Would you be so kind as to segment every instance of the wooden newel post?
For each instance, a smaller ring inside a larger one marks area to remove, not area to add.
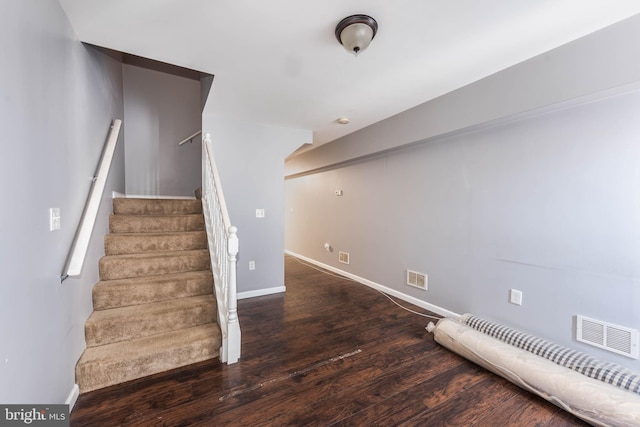
[[[228,284],[228,326],[228,332],[227,363],[236,363],[240,356],[241,338],[237,312],[237,286],[236,279],[237,257],[239,249],[239,241],[237,235],[237,228],[231,225],[228,230],[229,281]]]
[[[228,230],[228,245],[229,267],[229,276],[228,299],[228,306],[229,314],[228,319],[229,323],[237,322],[237,300],[236,277],[237,256],[239,249],[239,241],[237,235],[237,228],[234,226],[230,226]]]

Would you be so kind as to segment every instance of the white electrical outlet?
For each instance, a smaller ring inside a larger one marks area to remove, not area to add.
[[[264,218],[265,216],[265,209],[256,209],[256,218]]]
[[[256,266],[255,261],[249,261],[249,270],[255,270]]]
[[[521,306],[523,297],[522,291],[514,289],[510,289],[510,303],[513,304]]]

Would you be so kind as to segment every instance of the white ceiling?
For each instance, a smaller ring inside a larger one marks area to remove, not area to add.
[[[215,75],[213,97],[215,114],[286,127],[312,130],[316,146],[352,132],[640,12],[640,0],[317,0],[60,0],[80,40],[96,45],[209,73]],[[367,13],[378,21],[380,30],[368,49],[356,58],[344,50],[334,36],[335,25],[343,18],[354,13]],[[338,125],[335,120],[343,115],[351,119],[350,125]]]

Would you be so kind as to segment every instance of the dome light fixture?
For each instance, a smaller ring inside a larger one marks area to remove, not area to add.
[[[359,14],[349,16],[341,20],[336,27],[335,32],[336,37],[346,50],[352,53],[356,56],[367,48],[376,34],[378,29],[378,25],[375,19],[367,15]]]

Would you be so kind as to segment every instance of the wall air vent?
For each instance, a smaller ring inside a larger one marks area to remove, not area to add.
[[[577,325],[576,338],[578,341],[635,359],[639,358],[639,332],[636,330],[577,315]]]
[[[339,252],[339,262],[345,264],[350,264],[350,260],[349,253],[343,252]]]
[[[407,284],[424,290],[428,290],[428,276],[425,274],[417,272],[411,270],[407,270]]]

